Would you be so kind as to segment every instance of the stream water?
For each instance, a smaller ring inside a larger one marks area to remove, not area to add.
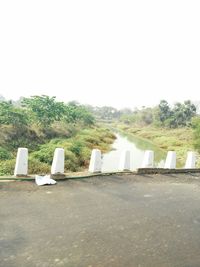
[[[119,133],[115,133],[116,137],[117,137],[115,141],[112,146],[112,151],[109,152],[105,154],[103,154],[103,161],[102,172],[106,172],[117,171],[118,169],[120,158],[121,155],[124,150],[130,150],[131,156],[131,170],[134,170],[140,167],[141,167],[144,155],[145,150],[153,150],[154,152],[154,166],[157,167],[163,167],[166,156],[166,153],[151,143],[142,139],[132,136]]]

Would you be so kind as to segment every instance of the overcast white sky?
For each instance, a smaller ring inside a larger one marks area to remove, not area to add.
[[[182,0],[98,0],[54,0],[0,0],[0,95],[16,100],[21,96],[25,96],[47,94],[65,102],[76,100],[84,104],[101,105],[111,105],[118,108],[148,106],[158,104],[160,99],[165,99],[171,103],[188,99],[196,101],[200,100],[200,0]]]

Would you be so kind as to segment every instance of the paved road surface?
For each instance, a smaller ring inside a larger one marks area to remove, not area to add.
[[[53,266],[86,267],[120,266],[125,267],[200,267],[200,174],[188,175],[179,174],[179,175],[165,175],[144,176],[134,175],[101,177],[64,181],[52,186],[37,187],[33,182],[14,182],[0,183],[0,266],[5,267],[49,267]]]

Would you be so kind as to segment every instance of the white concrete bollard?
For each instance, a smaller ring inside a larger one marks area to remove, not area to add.
[[[130,171],[130,151],[128,150],[124,151],[123,151],[121,156],[120,158],[119,167],[119,171]]]
[[[196,160],[196,156],[195,152],[189,151],[191,152],[187,152],[187,157],[186,161],[185,166],[186,169],[195,168]]]
[[[164,168],[171,169],[175,169],[176,167],[176,152],[172,151],[168,151],[165,163]]]
[[[142,164],[142,168],[153,168],[154,166],[154,151],[150,150],[146,150],[144,156],[144,158]]]
[[[28,149],[26,148],[18,148],[17,156],[16,161],[14,173],[14,176],[18,176],[22,175],[23,176],[27,176],[28,174]]]
[[[89,167],[89,172],[93,173],[97,172],[101,172],[102,165],[101,152],[99,149],[93,149],[91,155]]]
[[[62,148],[56,148],[54,152],[53,162],[52,163],[51,170],[51,174],[64,174],[64,157],[65,159],[64,153],[64,149]]]

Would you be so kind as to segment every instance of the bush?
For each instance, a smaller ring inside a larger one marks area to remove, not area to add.
[[[83,148],[83,143],[79,142],[81,141],[76,140],[74,141],[72,141],[72,143],[70,147],[69,146],[69,150],[73,153],[78,157],[80,156]]]
[[[0,145],[7,148],[8,150],[12,151],[18,148],[19,147],[28,147],[29,149],[30,150],[37,149],[38,145],[45,141],[43,140],[37,136],[36,132],[30,128],[26,127],[27,126],[16,127],[9,125],[2,125],[0,128]]]
[[[76,172],[80,170],[79,163],[78,165],[78,160],[74,153],[68,150],[65,150],[65,172],[70,171]]]
[[[28,174],[46,174],[50,173],[50,167],[48,164],[42,163],[36,159],[30,158],[28,162]],[[0,175],[14,175],[14,171],[16,159],[12,159],[10,160],[5,160],[0,162]]]
[[[39,161],[39,160],[32,158],[30,158],[28,164],[28,173],[31,174],[35,174],[44,175],[50,173],[50,166],[47,164]]]
[[[7,160],[12,158],[12,154],[6,149],[2,147],[0,147],[0,160]]]
[[[193,118],[192,122],[193,134],[193,143],[195,150],[196,148],[199,153],[200,151],[200,118],[199,116],[194,118]]]
[[[83,169],[88,167],[92,148],[98,148],[105,152],[109,150],[110,145],[115,137],[109,130],[105,129],[93,128],[81,130],[71,138],[56,138],[45,144],[39,146],[39,150],[30,153],[29,158],[29,173],[34,174],[45,174],[50,172],[50,167],[52,163],[54,152],[56,148],[63,148],[65,151],[65,171],[79,171]],[[14,170],[15,161],[4,160],[0,167],[1,175],[7,175],[13,174]],[[9,152],[3,150],[2,154],[5,159],[9,159]],[[1,155],[1,149],[0,151],[0,157]]]
[[[15,159],[11,159],[11,160],[0,161],[0,175],[12,175],[14,174],[15,162],[16,160]]]
[[[58,146],[54,144],[54,145],[50,143],[43,145],[40,147],[40,150],[36,151],[31,154],[31,156],[33,159],[37,159],[40,162],[45,163],[51,165],[53,158],[54,152],[56,147],[58,147]]]

